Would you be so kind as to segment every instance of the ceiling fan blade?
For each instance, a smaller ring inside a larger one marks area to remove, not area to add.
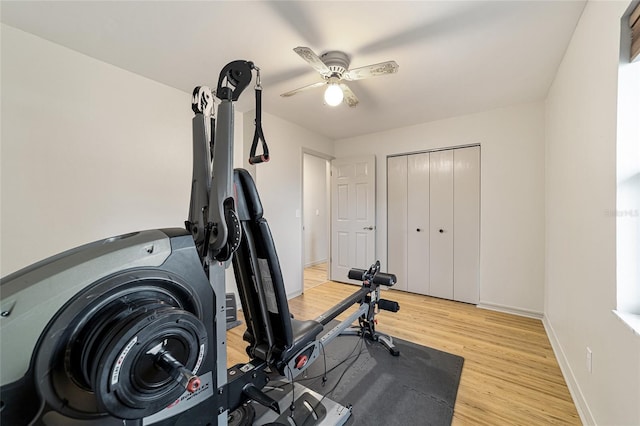
[[[328,77],[331,75],[331,71],[327,66],[310,48],[306,47],[297,47],[293,49],[293,50],[323,76]]]
[[[322,34],[322,30],[321,21],[315,15],[313,5],[307,2],[279,1],[269,1],[264,4],[270,8],[282,19],[284,23],[288,25],[296,32],[300,39],[312,45],[324,45],[324,40]]]
[[[366,78],[378,76],[388,74],[392,74],[397,72],[399,67],[395,61],[389,61],[381,63],[357,68],[350,70],[343,75],[343,78],[349,81],[358,80]]]
[[[279,96],[284,97],[289,97],[294,95],[297,93],[301,92],[318,87],[326,85],[326,82],[322,81],[320,82],[312,83],[312,84],[301,87],[282,94]]]
[[[345,83],[339,83],[339,85],[343,92],[344,96],[344,102],[350,107],[356,107],[356,106],[359,102],[358,98],[356,96],[351,90]]]

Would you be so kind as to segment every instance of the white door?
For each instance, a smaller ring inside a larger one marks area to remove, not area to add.
[[[429,227],[430,219],[430,175],[429,153],[407,155],[408,164],[407,169],[407,186],[408,190],[407,205],[408,238],[407,259],[407,291],[428,295],[430,294],[429,285],[429,241],[430,231]]]
[[[376,260],[375,245],[376,226],[375,207],[375,156],[364,156],[339,159],[333,160],[331,182],[332,212],[331,265],[331,279],[335,281],[357,283],[347,278],[349,269],[354,268],[366,269]]]
[[[388,266],[382,268],[387,271],[396,275],[397,282],[393,289],[404,290],[408,290],[407,268],[408,268],[407,254],[408,242],[408,232],[407,221],[408,217],[407,206],[408,193],[407,182],[407,155],[391,157],[387,159],[387,257]]]
[[[454,300],[470,303],[477,304],[479,299],[480,221],[480,147],[471,147],[454,150],[454,263],[455,267],[454,280]]]
[[[453,277],[454,273],[453,256],[454,249],[453,244],[453,203],[454,199],[453,192],[453,150],[430,152],[430,224],[429,279],[430,295],[453,300]]]

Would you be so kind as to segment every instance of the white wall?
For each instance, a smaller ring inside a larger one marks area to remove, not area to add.
[[[359,155],[375,154],[377,158],[377,230],[376,243],[377,257],[386,264],[387,254],[386,155],[479,143],[481,147],[481,225],[480,304],[526,314],[540,315],[543,309],[544,255],[544,103],[538,102],[444,120],[336,141],[335,154],[336,158]]]
[[[585,422],[606,425],[640,425],[640,336],[634,334],[611,311],[616,308],[616,216],[608,213],[616,210],[616,128],[617,82],[620,36],[620,18],[629,3],[625,2],[588,2],[548,95],[546,129],[546,248],[545,323],[569,386]],[[586,347],[593,351],[593,373],[586,371]]]
[[[270,162],[256,166],[256,181],[264,209],[264,216],[268,221],[275,242],[288,296],[292,297],[301,293],[303,289],[302,278],[303,274],[302,201],[302,172],[303,148],[327,155],[333,155],[333,146],[331,140],[270,114],[263,112],[263,128],[270,152],[271,158]]]
[[[141,229],[182,226],[187,215],[191,176],[190,95],[91,58],[8,26],[2,25],[2,238],[1,274],[6,274],[56,253],[93,240]]]
[[[192,167],[191,95],[113,66],[3,24],[1,28],[2,45],[1,214],[1,234],[0,275],[4,276],[32,263],[70,248],[92,241],[141,229],[183,227],[188,214]],[[242,141],[243,125],[242,114],[236,112],[235,121],[236,140]],[[228,291],[236,292],[232,274],[228,274]],[[236,161],[241,158],[242,142],[236,148]]]
[[[326,159],[304,153],[303,164],[303,213],[304,229],[303,233],[304,239],[304,265],[309,266],[324,262],[328,260],[329,222],[329,216],[330,212],[328,200],[328,164]]]

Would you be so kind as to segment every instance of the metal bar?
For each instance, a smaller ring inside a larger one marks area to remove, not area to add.
[[[365,303],[360,306],[360,308],[343,321],[328,332],[319,339],[320,343],[324,347],[345,330],[350,327],[353,322],[361,316],[366,314],[369,309],[369,303]]]
[[[323,325],[329,324],[328,323],[354,304],[363,301],[365,295],[369,293],[371,289],[367,287],[361,287],[357,292],[343,300],[343,301],[333,307],[328,311],[322,314],[314,320],[319,322]]]
[[[401,156],[418,154],[435,152],[442,151],[457,149],[473,147],[481,147],[481,143],[473,143],[469,144],[465,144],[448,147],[437,148],[426,150],[413,151],[402,153],[387,155],[387,158],[397,157]]]
[[[227,383],[227,369],[226,362],[227,358],[226,343],[226,331],[225,272],[225,264],[215,261],[211,261],[209,268],[209,279],[214,292],[216,306],[214,306],[216,331],[214,335],[216,338],[216,353],[214,354],[216,366],[215,371],[215,383],[216,389],[223,389]],[[227,418],[228,412],[224,410],[223,414],[218,415],[217,426],[227,426]]]
[[[205,233],[207,218],[203,217],[203,213],[209,205],[209,197],[211,174],[211,156],[209,144],[208,134],[211,130],[207,130],[206,121],[209,118],[201,114],[196,114],[192,121],[193,155],[193,159],[192,184],[188,219],[189,221],[189,230],[192,234],[198,249],[202,245],[205,240]]]
[[[234,129],[233,106],[231,101],[223,100],[218,109],[218,120],[215,137],[213,169],[212,168],[213,178],[210,190],[208,212],[208,222],[214,224],[217,232],[213,241],[209,243],[214,256],[226,245],[229,234],[225,214],[225,201],[233,196],[233,161]]]

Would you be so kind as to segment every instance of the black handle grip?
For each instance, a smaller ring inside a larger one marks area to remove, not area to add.
[[[399,304],[397,302],[385,299],[379,299],[378,303],[378,307],[383,310],[386,310],[392,312],[398,312],[400,308]]]
[[[269,160],[269,156],[268,154],[266,155],[254,156],[249,158],[249,164],[257,164],[270,161]]]
[[[361,281],[366,271],[366,270],[363,269],[353,268],[349,270],[348,274],[348,278],[351,279]]]
[[[249,397],[249,398],[274,411],[278,414],[280,414],[280,410],[278,402],[273,399],[268,395],[261,390],[252,383],[247,383],[242,389],[243,394]]]
[[[253,165],[269,161],[269,150],[263,133],[261,119],[261,99],[262,89],[257,86],[255,91],[256,99],[256,109],[255,128],[254,135],[249,155],[249,163]],[[256,155],[256,153],[258,142],[261,142],[262,148],[262,155]]]
[[[381,285],[390,286],[394,286],[397,281],[397,277],[393,274],[380,272],[374,276],[374,283]]]
[[[391,286],[395,285],[397,279],[394,274],[379,272],[374,276],[373,283],[380,285]],[[348,272],[348,278],[354,280],[363,281],[364,275],[367,271],[363,269],[353,268]]]

